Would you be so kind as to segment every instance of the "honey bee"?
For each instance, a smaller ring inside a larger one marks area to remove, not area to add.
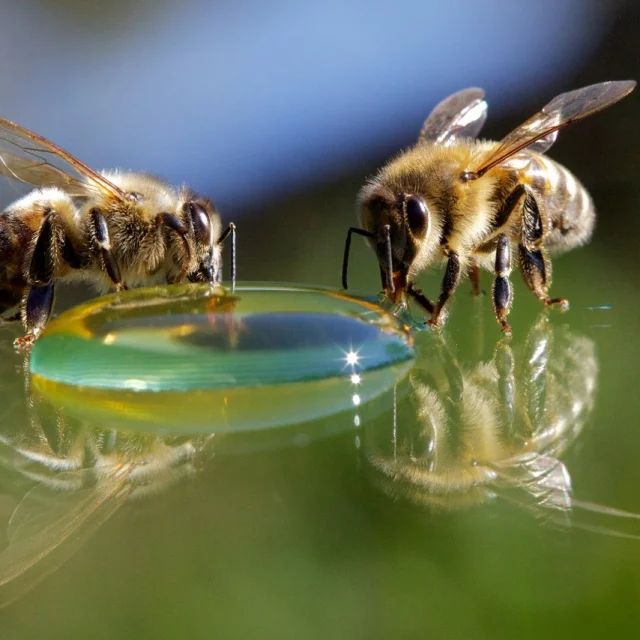
[[[468,88],[450,96],[437,105],[423,125],[417,144],[391,161],[362,188],[359,198],[361,228],[349,228],[346,240],[342,274],[343,288],[347,288],[347,267],[352,233],[364,236],[377,255],[384,290],[394,304],[412,298],[432,316],[428,323],[435,327],[444,320],[446,304],[465,273],[469,275],[474,293],[479,291],[479,268],[494,271],[492,297],[495,316],[506,334],[512,331],[507,319],[514,297],[509,277],[512,266],[511,252],[514,248],[527,287],[546,305],[569,306],[564,298],[550,298],[551,270],[549,251],[558,253],[583,244],[590,238],[595,222],[594,206],[588,192],[568,170],[542,154],[550,148],[562,128],[614,104],[632,91],[636,81],[616,81],[597,84],[559,95],[500,142],[475,140],[486,118],[487,106],[482,89]],[[414,280],[429,264],[446,262],[440,297],[433,303],[416,286]]]
[[[450,509],[488,501],[499,496],[540,514],[562,512],[569,514],[574,506],[570,475],[561,458],[574,445],[592,416],[598,381],[598,361],[594,343],[588,337],[574,334],[565,327],[553,328],[544,309],[539,318],[529,330],[525,340],[513,350],[509,340],[500,340],[489,360],[475,359],[470,363],[459,362],[454,352],[441,335],[425,335],[418,357],[404,385],[409,388],[401,404],[393,407],[391,425],[379,420],[365,429],[364,450],[368,463],[375,471],[372,480],[385,494],[420,504]]]
[[[14,341],[17,347],[26,347],[38,337],[47,323],[53,308],[55,283],[61,280],[85,280],[96,286],[99,291],[165,283],[178,283],[186,277],[193,282],[219,283],[221,279],[221,246],[231,234],[232,283],[235,279],[235,227],[232,222],[222,231],[220,217],[211,201],[198,197],[186,187],[176,188],[146,174],[118,170],[96,172],[50,141],[7,120],[0,119],[0,174],[34,185],[36,189],[7,207],[0,215],[0,316],[5,320],[22,320],[27,335]]]
[[[14,486],[37,483],[29,488],[12,513],[6,534],[9,544],[0,551],[0,609],[15,602],[57,570],[102,526],[119,511],[122,506],[160,494],[177,484],[195,477],[213,454],[213,436],[179,437],[129,433],[97,428],[81,423],[66,424],[62,419],[50,430],[51,424],[32,425],[12,433],[0,432],[3,472],[11,474]]]

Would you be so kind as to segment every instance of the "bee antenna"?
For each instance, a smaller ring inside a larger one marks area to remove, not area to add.
[[[387,252],[388,274],[388,285],[391,292],[395,292],[395,288],[393,279],[392,262],[392,250],[390,232],[390,225],[386,224],[383,228],[385,233]]]

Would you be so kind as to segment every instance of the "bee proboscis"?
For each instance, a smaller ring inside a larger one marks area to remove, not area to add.
[[[494,272],[492,297],[495,314],[505,334],[512,331],[507,319],[514,297],[510,280],[513,249],[517,255],[520,269],[529,288],[545,305],[569,306],[564,298],[550,298],[551,272],[550,251],[557,253],[584,244],[590,238],[596,218],[593,203],[587,191],[569,171],[543,154],[555,142],[559,129],[614,104],[632,91],[636,81],[614,81],[600,83],[559,95],[500,142],[475,140],[486,118],[487,106],[482,89],[470,88],[451,95],[436,106],[423,125],[417,144],[388,163],[361,191],[359,198],[361,228],[350,227],[346,240],[342,281],[346,290],[351,234],[363,235],[377,254],[384,291],[393,302],[404,302],[409,296],[431,315],[429,323],[437,326],[443,319],[447,303],[464,274],[468,274],[477,293],[480,267]],[[437,261],[446,263],[440,296],[433,303],[416,287],[415,277]]]
[[[79,279],[89,281],[102,291],[121,290],[136,286],[178,282],[186,278],[193,282],[219,283],[221,279],[221,245],[230,234],[232,242],[232,283],[235,279],[235,227],[232,223],[222,230],[219,214],[210,200],[198,197],[186,187],[174,188],[162,181],[146,174],[118,170],[96,172],[46,139],[16,124],[0,118],[0,174],[38,187],[0,212],[0,316],[5,320],[22,319],[27,335],[16,340],[16,346],[23,347],[34,341],[48,322],[53,306],[55,284],[61,280]]]

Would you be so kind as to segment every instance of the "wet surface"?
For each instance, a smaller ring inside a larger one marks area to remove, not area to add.
[[[569,313],[543,313],[517,284],[513,340],[502,340],[486,296],[474,300],[461,288],[448,324],[442,332],[418,331],[415,336],[416,357],[367,402],[353,402],[367,374],[352,363],[343,379],[348,401],[341,411],[305,421],[239,433],[205,432],[176,434],[125,428],[106,414],[75,412],[71,395],[60,402],[24,377],[25,363],[11,348],[12,331],[5,330],[2,366],[4,399],[1,433],[0,510],[3,534],[0,558],[0,618],[7,637],[96,638],[205,636],[214,632],[223,637],[386,637],[435,635],[445,637],[531,637],[620,632],[636,622],[640,559],[638,400],[627,393],[638,353],[633,327],[638,315],[638,299],[618,292],[588,296],[576,285]],[[245,403],[261,416],[278,415],[294,397],[247,394]],[[559,273],[559,289],[581,268],[578,261]]]

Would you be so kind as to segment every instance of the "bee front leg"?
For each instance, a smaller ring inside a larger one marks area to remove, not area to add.
[[[127,285],[123,282],[119,266],[112,252],[110,237],[106,220],[100,209],[95,208],[90,210],[91,228],[93,239],[99,254],[102,267],[106,272],[118,291],[127,289]]]
[[[493,306],[496,317],[501,325],[504,333],[510,336],[511,332],[511,327],[506,319],[511,307],[512,301],[512,288],[509,280],[509,276],[511,272],[511,264],[510,245],[508,237],[504,234],[499,234],[497,241],[495,264],[495,271],[496,277],[493,284],[492,291]]]
[[[429,313],[433,313],[434,309],[434,305],[423,293],[421,289],[416,289],[414,283],[409,282],[407,288],[407,292],[423,309]],[[383,276],[384,278],[384,271]]]
[[[55,213],[50,211],[45,217],[39,231],[29,265],[27,276],[28,286],[22,301],[21,318],[27,335],[14,341],[14,346],[20,350],[30,346],[38,337],[48,322],[52,311],[54,300],[54,281],[58,260],[58,248],[63,232],[57,223]]]
[[[163,213],[159,215],[159,222],[173,232],[179,237],[182,243],[184,252],[183,263],[180,272],[173,282],[176,284],[180,282],[187,276],[192,258],[192,254],[191,245],[188,238],[188,228],[174,215],[170,213]]]
[[[519,247],[520,268],[527,285],[536,296],[540,300],[547,306],[558,305],[566,309],[569,305],[568,300],[561,298],[549,298],[548,293],[551,283],[551,262],[546,251],[543,246],[543,226],[538,204],[532,192],[528,188],[523,210],[521,240]]]
[[[458,253],[454,251],[449,251],[446,269],[442,284],[442,288],[441,293],[433,311],[432,316],[428,323],[431,326],[438,326],[441,322],[444,309],[447,302],[459,284],[461,273],[460,259]]]

